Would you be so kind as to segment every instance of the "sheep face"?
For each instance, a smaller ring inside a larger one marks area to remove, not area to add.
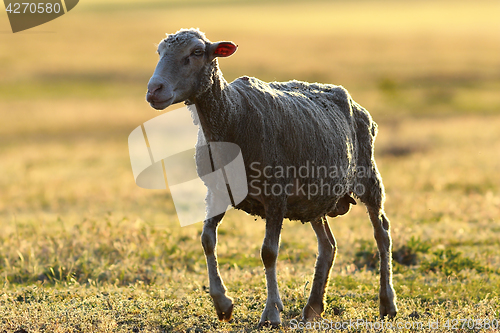
[[[153,75],[148,84],[148,90],[146,98],[152,107],[158,110],[162,110],[170,105],[188,100],[192,100],[197,93],[207,85],[205,81],[210,77],[209,72],[214,68],[213,64],[215,57],[225,57],[234,53],[237,46],[230,42],[222,42],[212,43],[202,34],[197,30],[192,29],[190,30],[183,30],[169,36],[161,41],[157,51],[160,58]]]

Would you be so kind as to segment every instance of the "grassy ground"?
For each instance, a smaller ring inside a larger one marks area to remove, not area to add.
[[[498,1],[447,1],[255,2],[184,2],[87,0],[59,20],[22,33],[10,34],[6,14],[0,21],[0,219],[0,332],[87,332],[254,331],[265,302],[265,282],[259,254],[265,223],[237,211],[229,211],[220,229],[219,251],[222,276],[236,304],[232,322],[218,323],[208,293],[204,257],[199,240],[201,224],[180,228],[168,191],[142,190],[134,184],[128,155],[127,136],[136,126],[157,115],[144,100],[146,84],[156,63],[155,45],[165,33],[192,26],[200,27],[213,40],[232,40],[240,46],[236,55],[220,63],[228,81],[246,74],[269,80],[296,79],[343,84],[372,114],[381,127],[375,152],[387,191],[386,210],[391,221],[394,244],[394,281],[399,300],[399,314],[393,324],[414,325],[409,331],[419,331],[438,322],[438,332],[449,332],[446,322],[464,332],[481,331],[479,324],[498,323],[499,315],[500,265],[500,131],[500,57]],[[361,320],[378,324],[377,274],[376,253],[371,227],[363,207],[355,206],[349,215],[329,221],[340,246],[331,278],[324,317],[334,323]],[[316,246],[311,226],[286,220],[282,236],[278,275],[284,305],[282,331],[293,331],[311,286]],[[350,325],[347,331],[365,331]]]

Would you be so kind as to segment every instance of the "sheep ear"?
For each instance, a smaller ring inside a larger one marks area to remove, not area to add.
[[[231,42],[217,42],[210,45],[209,54],[210,60],[212,60],[216,57],[227,57],[232,55],[237,49],[237,45]]]

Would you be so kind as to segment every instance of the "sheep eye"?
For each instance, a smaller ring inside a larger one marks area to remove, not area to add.
[[[194,50],[192,54],[196,56],[200,56],[204,54],[204,51],[202,50]]]

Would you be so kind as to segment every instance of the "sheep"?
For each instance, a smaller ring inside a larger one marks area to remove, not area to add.
[[[283,219],[298,220],[304,223],[310,222],[318,241],[318,254],[310,295],[302,313],[303,321],[310,321],[321,317],[324,310],[324,295],[337,250],[337,244],[326,219],[327,215],[332,217],[347,213],[351,204],[355,204],[354,196],[364,203],[373,226],[380,257],[379,313],[381,317],[393,317],[397,314],[396,297],[392,282],[392,266],[390,225],[384,211],[385,191],[374,158],[374,142],[378,128],[367,111],[353,100],[345,88],[334,85],[295,81],[266,83],[256,78],[243,76],[228,84],[218,66],[218,58],[231,56],[238,47],[232,42],[211,42],[199,29],[181,29],[161,40],[157,49],[160,59],[148,84],[146,99],[153,108],[161,110],[172,104],[181,102],[196,106],[200,128],[198,147],[209,142],[230,142],[239,145],[243,156],[249,190],[245,199],[234,207],[265,219],[265,235],[261,249],[261,258],[264,265],[267,285],[267,301],[258,325],[278,327],[281,323],[280,312],[284,309],[278,290],[276,266]],[[208,269],[210,292],[219,320],[230,321],[233,309],[233,300],[226,295],[227,290],[220,276],[216,256],[217,228],[224,214],[205,219],[201,238]],[[209,187],[207,195],[207,217],[218,204],[214,190]],[[196,158],[198,163],[201,152],[197,149]]]

